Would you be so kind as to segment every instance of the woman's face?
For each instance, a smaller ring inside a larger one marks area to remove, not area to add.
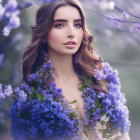
[[[80,46],[83,37],[82,20],[79,11],[75,7],[69,6],[63,6],[59,8],[58,8],[55,13],[54,16],[52,28],[48,35],[47,42],[49,46],[47,50],[55,53],[58,53],[62,55],[72,55],[76,53]]]

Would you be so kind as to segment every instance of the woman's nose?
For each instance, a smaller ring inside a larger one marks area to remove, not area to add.
[[[74,37],[74,35],[70,35],[67,37],[73,39]]]
[[[70,26],[69,28],[68,26],[68,38],[74,38],[75,36],[75,34],[74,27]]]

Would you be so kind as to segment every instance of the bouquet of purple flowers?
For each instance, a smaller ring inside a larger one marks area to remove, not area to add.
[[[65,99],[61,97],[61,89],[57,89],[53,78],[53,74],[50,61],[47,62],[47,63],[42,66],[40,70],[35,73],[31,74],[30,75],[26,83],[25,82],[20,85],[22,86],[15,89],[15,93],[16,99],[12,105],[10,113],[12,130],[11,134],[14,138],[16,140],[21,140],[32,139],[36,140],[41,139],[48,139],[55,138],[57,139],[68,136],[69,137],[73,137],[77,135],[77,121],[76,110],[70,108],[68,103]]]
[[[129,112],[127,106],[125,105],[126,103],[126,99],[124,94],[120,90],[121,87],[119,79],[117,70],[113,70],[111,66],[107,63],[104,62],[102,71],[100,71],[96,69],[94,69],[94,79],[104,81],[105,84],[108,90],[108,93],[105,93],[101,92],[97,94],[93,88],[92,86],[93,82],[93,78],[89,78],[83,77],[84,81],[80,86],[79,84],[79,89],[81,89],[83,94],[82,94],[84,101],[85,114],[86,116],[84,121],[86,126],[91,128],[92,129],[97,132],[99,139],[103,139],[106,138],[107,140],[111,139],[115,139],[116,137],[120,136],[125,133],[129,132],[130,124],[129,116]]]
[[[67,138],[78,138],[78,125],[77,110],[70,107],[70,103],[62,97],[62,90],[57,88],[56,89],[56,84],[54,81],[54,76],[51,61],[46,62],[40,69],[40,70],[35,73],[30,74],[27,81],[21,84],[21,86],[16,88],[14,94],[16,98],[11,108],[10,114],[12,130],[11,133],[15,140],[41,139],[45,139],[45,140],[53,138],[58,139]],[[129,113],[128,109],[126,105],[126,100],[124,94],[120,90],[120,84],[117,71],[112,69],[108,63],[103,63],[103,67],[102,71],[94,69],[94,77],[89,76],[81,75],[81,80],[83,81],[79,84],[79,88],[82,92],[82,95],[84,103],[85,118],[84,119],[85,128],[87,127],[98,133],[98,139],[113,139],[129,131],[130,124],[129,117]],[[96,93],[92,85],[93,85],[95,80],[100,80],[104,81],[106,86],[108,90],[108,93]]]

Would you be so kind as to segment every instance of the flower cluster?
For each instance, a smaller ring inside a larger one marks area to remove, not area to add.
[[[0,17],[0,21],[2,20],[7,24],[4,28],[3,30],[3,34],[4,36],[8,36],[11,30],[11,29],[16,28],[18,28],[20,25],[20,20],[18,16],[20,13],[20,11],[18,9],[18,5],[16,0],[8,0],[4,7],[2,5],[2,0],[0,3],[0,10],[1,8]]]
[[[11,133],[14,138],[15,139],[19,139],[19,138],[24,140],[28,139],[32,139],[36,140],[44,138],[52,138],[54,137],[58,139],[64,137],[75,137],[77,134],[78,129],[77,124],[78,122],[76,114],[76,110],[73,109],[69,107],[69,105],[68,101],[61,97],[61,93],[62,91],[61,89],[57,89],[54,80],[53,70],[51,67],[51,62],[49,61],[43,65],[40,69],[40,70],[35,73],[31,74],[30,75],[26,83],[22,83],[20,87],[15,88],[15,92],[16,99],[13,104],[10,112],[12,131]]]
[[[22,83],[20,87],[15,88],[14,95],[16,98],[11,108],[10,113],[12,130],[11,133],[15,140],[20,138],[20,140],[37,139],[48,138],[48,139],[52,138],[61,139],[67,137],[76,138],[78,134],[78,127],[77,110],[71,108],[70,104],[67,100],[62,97],[62,90],[57,88],[56,89],[56,84],[54,81],[54,76],[51,61],[47,61],[40,69],[40,70],[35,73],[30,74],[26,82]],[[130,125],[128,108],[126,106],[126,100],[124,94],[120,90],[120,82],[118,76],[118,72],[112,68],[109,64],[104,62],[102,71],[94,70],[94,81],[92,77],[83,75],[80,77],[84,80],[79,84],[79,89],[82,90],[82,95],[84,102],[84,108],[85,112],[84,121],[85,127],[92,129],[98,134],[98,138],[107,140],[114,139],[124,133],[128,132]],[[108,90],[108,93],[100,92],[101,93],[96,93],[92,85],[95,80],[104,80]],[[4,90],[2,89],[2,85],[0,85],[0,97],[4,98],[11,95],[12,91],[9,86],[5,86]]]
[[[5,98],[10,96],[13,92],[13,90],[11,86],[12,85],[8,85],[2,86],[4,85],[0,84],[0,99],[3,98],[1,99],[5,99]]]
[[[106,93],[100,92],[98,95],[90,84],[82,89],[82,94],[84,101],[84,107],[86,111],[85,113],[86,115],[84,122],[85,120],[85,125],[90,126],[92,130],[93,129],[99,132],[97,134],[101,133],[101,137],[103,138],[107,138],[108,139],[113,137],[114,139],[114,135],[118,132],[118,136],[120,133],[124,133],[129,131],[130,123],[129,118],[129,114],[128,109],[125,104],[126,100],[124,94],[120,92],[120,82],[118,77],[118,73],[117,71],[112,69],[112,68],[109,64],[104,62],[103,65],[103,69],[102,71],[96,70],[94,70],[94,78],[96,78],[96,80],[104,80],[107,85],[108,93]],[[88,78],[87,84],[89,80]]]
[[[113,27],[116,26],[114,27],[121,28],[123,22],[122,19],[118,18],[119,17],[107,16],[109,17],[105,17],[105,21],[110,25]]]
[[[130,29],[131,32],[135,32],[140,33],[140,23],[137,23],[133,24],[133,25]]]

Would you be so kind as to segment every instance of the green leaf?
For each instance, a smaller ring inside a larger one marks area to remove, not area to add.
[[[33,94],[28,94],[28,98],[30,101],[34,99],[37,99],[37,95],[35,93]]]
[[[44,75],[42,71],[40,74],[41,77]]]
[[[107,129],[103,129],[101,130],[100,128],[100,130],[102,133],[103,138],[109,138],[113,135],[111,135],[111,131]]]
[[[104,110],[102,113],[101,111],[101,116],[104,116],[106,112]]]
[[[64,106],[64,101],[61,101],[61,105]]]
[[[88,94],[84,94],[84,97],[87,98],[88,98],[89,95]]]
[[[95,99],[95,104],[97,108],[99,105],[99,100],[97,99]]]
[[[44,96],[40,93],[38,95],[38,99],[41,103],[44,99]]]
[[[75,114],[77,113],[71,112],[69,113],[68,114],[69,118],[72,119],[78,116]]]
[[[31,92],[34,93],[35,93],[35,88],[33,87],[31,87]]]
[[[57,102],[57,101],[56,97],[53,101]]]
[[[101,123],[101,125],[104,125],[105,123],[106,122],[102,120]]]
[[[69,102],[69,104],[72,104],[77,102],[77,100],[72,100],[74,101]]]
[[[98,108],[102,109],[100,108],[102,108],[102,104],[100,103],[99,102]]]
[[[78,88],[79,90],[83,90],[84,86],[84,84],[83,83],[79,83]]]

